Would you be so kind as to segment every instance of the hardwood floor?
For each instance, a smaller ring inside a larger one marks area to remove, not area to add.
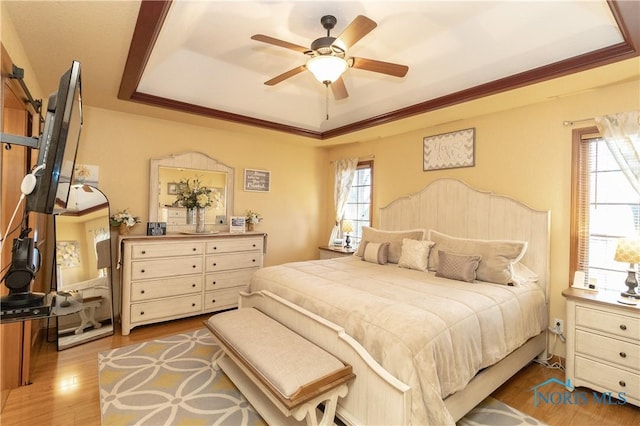
[[[115,335],[57,353],[55,343],[43,343],[32,374],[32,384],[10,391],[4,410],[0,416],[0,425],[30,426],[35,425],[87,426],[100,425],[97,354],[103,351],[203,327],[202,321],[208,318],[209,314],[201,316],[136,328],[127,336],[121,336],[118,330]],[[530,364],[493,394],[496,399],[551,425],[640,425],[640,408],[630,405],[607,405],[597,404],[591,400],[587,404],[573,405],[540,404],[535,408],[532,388],[547,380],[554,377],[564,382],[564,373],[559,370],[548,369],[536,364]],[[556,383],[545,386],[545,391],[562,393],[565,389]],[[591,393],[588,389],[581,390]]]

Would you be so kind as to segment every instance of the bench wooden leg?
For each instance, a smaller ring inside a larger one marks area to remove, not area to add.
[[[337,404],[338,398],[346,396],[348,389],[347,385],[343,384],[334,389],[327,394],[324,394],[301,405],[292,411],[292,415],[295,419],[300,421],[306,419],[307,426],[326,426],[333,425]],[[324,412],[319,422],[317,415],[319,411],[317,407],[324,402]]]

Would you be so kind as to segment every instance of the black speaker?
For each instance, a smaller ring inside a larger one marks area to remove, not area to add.
[[[14,239],[13,243],[11,264],[8,271],[4,277],[5,284],[9,289],[9,294],[0,298],[0,311],[4,312],[12,309],[30,307],[42,305],[45,298],[44,293],[36,293],[30,292],[30,285],[36,274],[40,265],[40,258],[38,249],[34,247],[33,238],[22,238]]]
[[[10,293],[17,292],[28,292],[30,284],[39,268],[39,253],[37,248],[34,248],[33,238],[23,238],[21,239],[14,239],[12,250],[12,259],[10,267],[5,277],[5,285],[10,289]]]

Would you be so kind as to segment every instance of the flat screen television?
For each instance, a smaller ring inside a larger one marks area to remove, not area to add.
[[[74,60],[71,66],[60,78],[58,90],[49,96],[43,129],[39,142],[38,170],[36,174],[37,180],[35,188],[26,198],[26,211],[49,214],[57,212],[66,208],[75,165],[75,161],[83,122],[80,62]]]

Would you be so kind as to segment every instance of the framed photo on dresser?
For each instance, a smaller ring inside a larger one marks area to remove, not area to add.
[[[230,221],[230,227],[229,232],[232,233],[243,233],[245,232],[246,224],[246,218],[243,216],[231,216]]]

